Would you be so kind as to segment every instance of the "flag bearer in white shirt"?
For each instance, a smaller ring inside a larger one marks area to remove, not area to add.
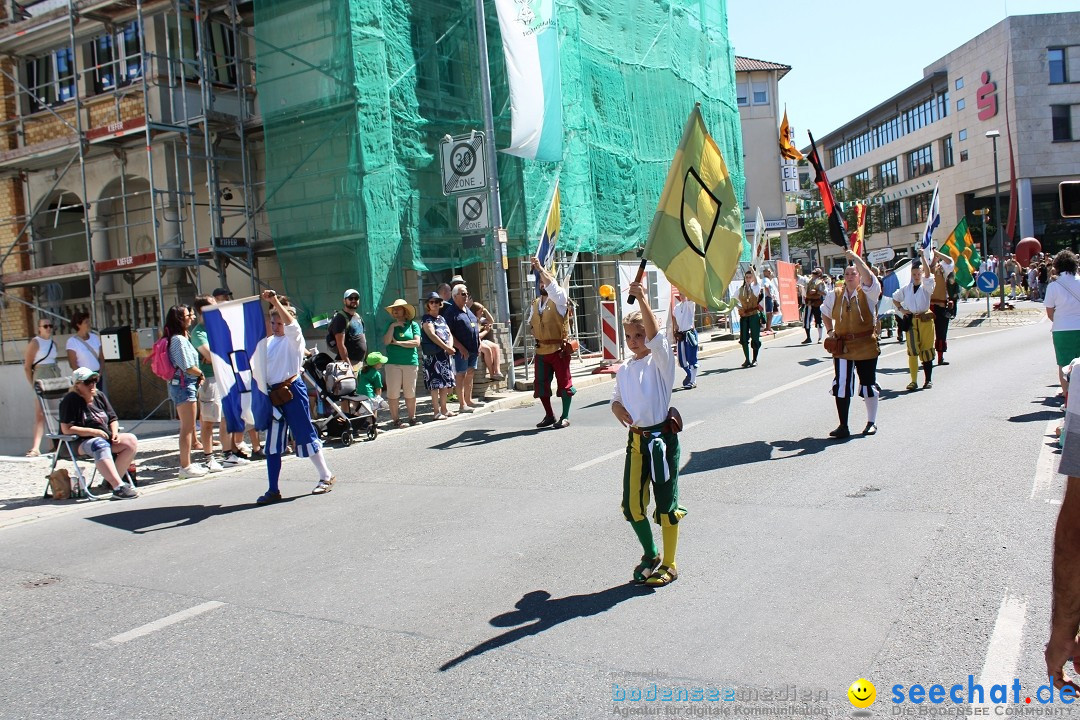
[[[934,315],[931,309],[931,298],[935,285],[935,280],[929,269],[916,258],[912,264],[910,283],[893,294],[894,305],[912,321],[907,336],[907,347],[911,380],[907,387],[908,392],[918,389],[918,367],[921,360],[925,378],[923,388],[928,389],[932,388],[932,375],[936,334],[935,336]]]
[[[696,303],[685,298],[680,290],[676,289],[675,298],[677,302],[673,310],[674,328],[674,335],[677,345],[677,352],[678,364],[684,371],[686,376],[682,384],[683,389],[690,389],[696,387],[696,378],[698,370],[698,337],[694,326]]]
[[[629,313],[622,321],[627,346],[633,355],[618,371],[611,403],[612,412],[629,430],[623,479],[622,507],[624,515],[631,524],[644,550],[642,560],[633,570],[633,580],[654,587],[665,586],[678,578],[675,561],[679,523],[687,511],[678,504],[678,478],[680,451],[677,433],[681,430],[682,423],[677,411],[669,407],[675,370],[675,359],[665,335],[660,332],[641,283],[633,282],[629,289],[630,295],[638,299],[640,310]],[[661,526],[663,541],[663,557],[658,553],[646,513],[650,497],[650,486],[655,497],[654,521]]]

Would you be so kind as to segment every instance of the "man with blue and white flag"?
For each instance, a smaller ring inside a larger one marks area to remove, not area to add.
[[[262,306],[258,297],[251,297],[206,307],[203,314],[214,373],[214,380],[219,390],[228,432],[244,432],[245,423],[264,431],[269,425],[271,406],[266,390],[265,375],[267,330]]]

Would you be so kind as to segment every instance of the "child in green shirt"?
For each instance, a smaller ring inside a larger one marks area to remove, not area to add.
[[[381,369],[388,359],[383,354],[374,350],[367,355],[363,367],[357,374],[357,386],[355,394],[376,419],[379,409],[388,409],[388,403],[382,397],[384,383]]]

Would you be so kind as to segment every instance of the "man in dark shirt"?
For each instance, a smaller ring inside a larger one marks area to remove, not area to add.
[[[455,372],[455,391],[458,397],[461,413],[470,413],[485,404],[472,398],[473,378],[478,365],[479,347],[479,321],[468,305],[469,293],[466,285],[460,284],[453,287],[452,294],[452,304],[443,306],[442,314],[450,329],[456,352],[454,356]]]
[[[117,415],[106,397],[97,388],[99,376],[97,372],[81,366],[73,373],[74,384],[71,391],[61,400],[58,413],[62,433],[79,437],[78,452],[94,457],[96,466],[104,479],[113,489],[113,496],[122,499],[138,497],[138,492],[131,486],[123,483],[118,466],[126,470],[130,465],[137,450],[137,438],[132,434],[119,432]]]
[[[358,311],[360,298],[359,292],[354,289],[349,289],[344,292],[343,309],[336,313],[330,323],[328,338],[333,338],[333,349],[341,361],[348,362],[354,372],[358,370],[367,354],[367,347],[364,326]]]

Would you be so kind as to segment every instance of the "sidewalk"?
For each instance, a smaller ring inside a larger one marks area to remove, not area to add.
[[[14,525],[72,511],[95,502],[82,500],[57,501],[42,498],[52,457],[45,455],[35,458],[0,456],[0,529]],[[177,480],[179,466],[177,424],[172,421],[147,421],[136,426],[134,421],[122,420],[120,424],[139,436],[139,449],[136,459],[140,494],[152,494],[185,485],[230,477],[241,471],[255,469],[262,473],[262,462],[257,462],[198,478]],[[484,398],[485,406],[473,415],[462,415],[444,422],[451,423],[462,418],[481,416],[490,412],[533,404],[531,376],[529,381],[524,380],[523,368],[519,367],[515,391],[495,390],[489,384]],[[572,374],[576,388],[581,389],[613,381],[611,373],[593,374],[602,364],[598,356],[572,360]],[[736,338],[726,331],[711,330],[700,333],[699,358],[710,357],[741,349]],[[762,336],[762,345],[803,333],[801,326],[793,326]],[[430,398],[417,396],[417,417],[423,423],[431,422]],[[332,439],[327,444],[335,452],[353,452],[358,445],[368,452],[379,446],[377,438],[373,444],[362,442],[345,449]],[[386,413],[381,413],[380,432],[401,433],[416,431],[418,427],[391,429]],[[193,451],[194,460],[201,461],[202,451]],[[82,462],[81,467],[92,472],[92,463]],[[58,466],[70,469],[70,461],[64,460]]]

